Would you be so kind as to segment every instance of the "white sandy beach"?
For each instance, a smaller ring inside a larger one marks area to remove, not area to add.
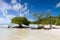
[[[56,29],[46,30],[37,30],[25,29],[5,29],[7,28],[3,29],[5,28],[0,28],[0,40],[60,40],[60,29]]]

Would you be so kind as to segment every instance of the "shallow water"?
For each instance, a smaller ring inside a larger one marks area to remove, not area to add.
[[[11,29],[5,28],[0,28],[0,40],[60,40],[60,29],[56,29],[48,30],[37,30],[25,29],[15,29],[9,28]]]

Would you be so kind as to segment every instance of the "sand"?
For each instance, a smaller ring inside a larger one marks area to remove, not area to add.
[[[25,29],[10,29],[12,28],[8,29],[4,28],[6,29],[2,28],[0,28],[0,40],[60,40],[60,29],[56,29],[46,30],[37,30]]]

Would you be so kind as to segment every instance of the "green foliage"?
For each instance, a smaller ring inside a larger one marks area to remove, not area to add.
[[[32,24],[39,24],[37,25],[41,24],[45,25],[46,24],[59,25],[60,25],[60,15],[56,16],[50,16],[50,12],[48,12],[44,18],[43,15],[44,17],[44,13],[40,13],[40,15],[37,15],[37,13],[33,13],[33,16],[35,21],[29,22],[27,19],[28,18],[22,17],[16,17],[12,19],[11,18],[12,23],[18,24],[22,24],[29,25],[29,23]],[[36,19],[37,20],[35,20],[35,19]]]
[[[12,23],[18,24],[22,24],[29,25],[30,22],[26,19],[28,18],[22,17],[16,17],[10,20],[12,20]]]
[[[35,19],[36,19],[35,23],[38,24],[38,28],[39,26],[39,25],[41,22],[42,18],[44,14],[45,13],[40,13],[40,15],[37,15],[37,13],[33,13],[34,20]]]
[[[33,15],[35,19],[38,19],[32,24],[36,23],[34,24],[41,24],[46,25],[44,24],[56,25],[60,25],[60,14],[57,16],[51,16],[49,11],[44,18],[43,16],[45,15],[42,13],[39,15],[36,14],[38,13],[34,13]]]
[[[60,18],[57,16],[51,16],[53,17],[45,18],[47,17],[42,18],[43,20],[42,19],[41,24],[50,24],[51,23],[53,25],[60,25]]]

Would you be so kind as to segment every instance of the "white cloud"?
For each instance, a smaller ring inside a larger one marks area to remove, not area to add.
[[[23,8],[24,11],[27,10],[28,3],[23,4],[26,6]]]
[[[25,17],[23,16],[25,15],[20,13],[20,17]]]
[[[0,24],[6,24],[10,23],[10,20],[9,20],[5,18],[2,18],[1,16],[0,20]]]
[[[7,10],[12,9],[12,7],[3,1],[0,1],[0,10],[3,14],[3,16],[6,16],[7,12]]]
[[[11,23],[11,19],[17,16],[13,15],[9,15],[7,16],[5,17],[7,18],[0,17],[0,24],[7,24]]]
[[[26,10],[24,13],[28,15],[29,15],[29,10]]]
[[[58,4],[57,2],[56,8],[60,7],[60,1]]]
[[[13,4],[13,9],[17,11],[21,10],[22,9],[22,5],[18,3],[14,5]]]
[[[11,4],[9,4],[3,1],[3,0],[0,0],[0,10],[5,18],[2,17],[0,17],[0,22],[2,25],[3,23],[10,23],[11,22],[11,20],[13,17],[16,17],[16,15],[10,14],[8,13],[8,10],[13,10],[19,13],[18,14],[19,16],[24,16],[29,14],[29,10],[27,6],[28,4],[26,3],[23,5],[21,3],[18,3],[16,0],[11,0]],[[12,4],[12,5],[11,5]]]
[[[0,18],[0,23],[6,22],[5,21],[5,19],[4,18]]]
[[[14,10],[19,13],[19,17],[20,16],[28,15],[29,14],[29,10],[27,6],[28,6],[28,3],[24,3],[24,5],[23,5],[20,3],[16,2],[13,6],[13,10]],[[14,0],[12,0],[12,1],[13,1]],[[15,1],[16,1],[17,0],[15,0]]]
[[[16,0],[12,0],[11,2],[12,4],[16,4],[18,2]]]
[[[9,15],[5,17],[8,19],[11,19],[17,16],[13,15]]]

